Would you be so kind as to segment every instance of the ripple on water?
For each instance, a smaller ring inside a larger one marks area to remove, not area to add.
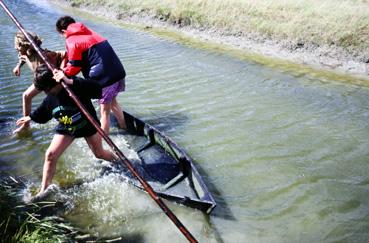
[[[122,60],[127,70],[127,90],[117,98],[124,108],[143,119],[152,121],[171,135],[196,161],[206,173],[205,182],[213,182],[219,206],[227,207],[236,220],[229,220],[217,217],[210,217],[212,229],[218,229],[225,242],[314,242],[344,240],[358,242],[366,240],[368,225],[368,176],[367,170],[369,139],[368,129],[369,114],[367,100],[369,89],[301,75],[295,75],[232,58],[228,56],[190,48],[139,32],[122,29],[106,24],[80,19],[107,37]],[[116,175],[100,177],[98,164],[82,138],[72,146],[59,162],[57,181],[61,181],[65,176],[69,181],[86,182],[79,187],[68,192],[77,204],[69,217],[88,230],[106,235],[115,235],[124,232],[140,235],[139,241],[161,241],[165,238],[174,242],[183,240],[174,227],[168,225],[168,220],[151,205],[145,194],[131,189]],[[0,15],[1,26],[0,93],[0,118],[5,128],[0,128],[2,147],[0,156],[8,158],[19,168],[40,166],[40,162],[52,136],[53,124],[35,126],[31,138],[22,138],[13,144],[11,136],[16,118],[20,116],[22,92],[30,85],[31,74],[26,70],[19,79],[12,76],[12,69],[18,60],[13,47],[13,38],[16,28],[4,15]],[[57,35],[53,25],[38,25],[55,17],[55,13],[33,4],[8,1],[13,10],[19,13],[20,20],[44,39],[43,47],[50,49],[64,49],[64,40]],[[201,241],[206,242],[214,240],[205,232],[209,227],[201,214],[196,211],[170,204]],[[118,136],[113,135],[113,140],[125,149],[124,141]],[[33,161],[24,162],[24,157],[30,157]],[[30,11],[38,14],[28,15]]]

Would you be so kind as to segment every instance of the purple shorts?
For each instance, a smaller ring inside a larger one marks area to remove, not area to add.
[[[102,89],[102,97],[103,98],[99,99],[99,104],[107,104],[111,103],[114,98],[119,94],[117,93],[123,92],[125,89],[125,79],[123,79],[119,81],[114,83],[113,84]]]

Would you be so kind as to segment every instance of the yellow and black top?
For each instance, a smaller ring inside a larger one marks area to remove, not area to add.
[[[34,122],[41,123],[46,123],[53,118],[57,119],[58,123],[55,129],[57,133],[77,137],[87,137],[97,133],[96,129],[90,123],[74,102],[69,96],[64,88],[55,95],[48,94],[39,107],[31,113],[30,117]],[[86,80],[78,77],[74,77],[73,85],[70,86],[71,89],[94,119],[98,122],[96,112],[90,99],[97,99],[101,97],[101,87],[95,80]]]

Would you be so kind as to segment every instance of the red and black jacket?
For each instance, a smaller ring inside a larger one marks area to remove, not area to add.
[[[64,69],[64,73],[68,76],[74,76],[80,71],[82,71],[84,77],[94,79],[98,81],[102,87],[108,86],[124,78],[126,74],[123,66],[113,49],[106,39],[89,29],[81,23],[74,23],[69,25],[66,31],[66,45],[68,60],[67,66]]]

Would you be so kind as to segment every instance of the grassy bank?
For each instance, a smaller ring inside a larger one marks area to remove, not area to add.
[[[241,36],[251,34],[281,41],[287,40],[299,47],[307,44],[318,45],[332,45],[344,48],[357,55],[362,55],[361,59],[369,59],[369,32],[369,1],[365,0],[281,0],[277,1],[272,0],[255,1],[251,0],[135,0],[67,0],[72,6],[81,7],[86,6],[91,8],[104,6],[121,18],[134,15],[146,15],[181,26],[191,26],[204,29],[214,29],[222,33]]]
[[[25,204],[22,199],[22,192],[26,187],[20,178],[15,178],[1,172],[0,177],[0,242],[25,242],[23,243],[36,242],[95,242],[101,239],[84,233],[60,216],[65,212],[65,208],[62,203],[51,200],[41,202]]]
[[[13,179],[9,176],[0,174],[0,236],[1,242],[71,242],[72,236],[75,232],[73,228],[69,225],[61,218],[50,214],[55,207],[55,202],[42,202],[35,204],[24,204],[20,197],[20,191],[24,189],[25,185],[21,181]]]

